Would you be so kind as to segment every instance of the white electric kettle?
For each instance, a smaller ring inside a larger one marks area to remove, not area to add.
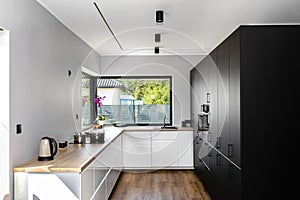
[[[57,141],[56,143],[55,139],[48,137],[43,137],[40,142],[39,151],[38,161],[46,161],[53,160],[55,155],[56,155],[57,151]]]

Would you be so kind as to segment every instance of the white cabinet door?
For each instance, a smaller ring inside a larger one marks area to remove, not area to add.
[[[81,174],[81,200],[89,200],[92,196],[95,190],[95,186],[94,179],[95,170],[94,167],[90,166],[84,170]]]
[[[163,167],[161,168],[172,166],[178,166],[178,160],[177,156],[178,152],[177,144],[177,140],[153,140],[152,143],[152,166],[155,167]]]
[[[168,167],[172,166],[174,167],[178,166],[178,149],[177,138],[178,132],[176,131],[160,131],[158,132],[153,132],[152,135],[152,166],[155,167]]]
[[[120,135],[110,144],[106,148],[93,162],[83,173],[81,178],[82,186],[82,199],[90,199],[93,194],[94,198],[91,200],[107,199],[115,184],[120,172],[122,163],[122,135]]]
[[[178,134],[178,149],[179,167],[193,167],[193,131],[179,131]]]
[[[126,168],[141,168],[145,167],[146,168],[151,167],[151,132],[124,132],[123,137],[123,166]]]
[[[20,198],[14,198],[17,199],[32,199],[51,200],[55,199],[60,200],[66,200],[64,199],[73,200],[77,200],[79,199],[64,183],[59,177],[54,174],[50,173],[29,173],[28,176],[28,197]]]
[[[96,192],[94,196],[95,197],[90,200],[106,200],[108,199],[107,192],[107,180],[105,180],[107,179],[103,180],[101,185],[98,186],[98,188],[96,188]]]

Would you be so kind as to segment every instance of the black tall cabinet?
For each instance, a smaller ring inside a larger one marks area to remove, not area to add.
[[[278,198],[287,199],[294,192],[287,179],[295,177],[297,173],[295,160],[300,157],[295,148],[294,134],[298,132],[296,126],[299,121],[298,112],[298,84],[299,76],[297,72],[299,67],[300,45],[300,26],[294,25],[265,25],[263,26],[241,26],[228,37],[191,71],[192,98],[191,109],[194,130],[197,130],[197,115],[200,111],[199,104],[205,103],[205,94],[210,93],[210,104],[212,112],[210,116],[210,129],[206,134],[210,134],[211,138],[203,137],[202,132],[195,131],[195,168],[213,200],[241,199],[245,200]],[[199,157],[199,149],[207,151],[207,155],[203,154]]]

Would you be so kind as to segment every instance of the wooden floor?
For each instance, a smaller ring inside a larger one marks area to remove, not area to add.
[[[110,200],[211,200],[209,196],[206,192],[202,184],[196,175],[195,175],[193,170],[158,170],[160,171],[142,172],[123,172],[120,177],[118,182],[115,187],[110,196]]]

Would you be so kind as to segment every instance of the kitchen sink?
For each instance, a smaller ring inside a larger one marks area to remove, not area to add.
[[[164,126],[166,127],[161,127],[161,129],[178,129],[178,127],[172,126]]]

